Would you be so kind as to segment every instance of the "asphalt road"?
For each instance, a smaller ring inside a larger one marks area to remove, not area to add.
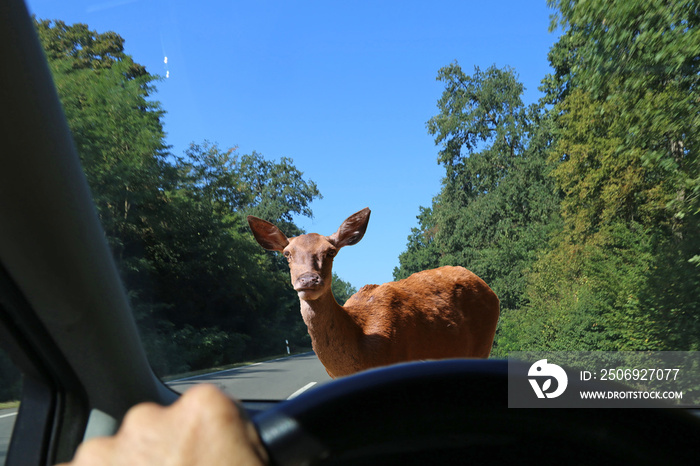
[[[168,382],[173,389],[181,393],[199,383],[212,383],[230,395],[242,400],[279,400],[286,399],[330,381],[332,381],[313,352],[302,354],[219,372]],[[0,465],[3,465],[16,415],[16,409],[0,410]]]
[[[0,412],[0,465],[4,464],[7,451],[16,416],[17,409],[2,409]]]
[[[304,391],[318,386],[331,380],[324,368],[313,352],[302,354],[264,362],[238,368],[170,382],[169,385],[175,390],[181,393],[198,383],[212,383],[228,394],[242,400],[278,400],[287,399]]]

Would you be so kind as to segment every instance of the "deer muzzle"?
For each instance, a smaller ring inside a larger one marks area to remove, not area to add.
[[[322,279],[318,273],[308,272],[303,274],[296,278],[294,289],[298,292],[308,290],[313,290],[319,288],[322,284]]]

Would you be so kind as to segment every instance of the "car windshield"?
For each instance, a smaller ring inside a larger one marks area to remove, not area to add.
[[[437,343],[424,337],[424,321],[408,340],[399,342],[395,322],[358,330],[339,324],[317,323],[313,337],[309,315],[322,314],[315,288],[327,283],[339,306],[366,285],[396,281],[443,266],[464,266],[499,297],[500,315],[494,336],[486,303],[467,318],[487,351],[475,344],[466,356],[502,358],[519,351],[696,351],[700,345],[700,166],[698,159],[699,16],[696,2],[579,2],[465,1],[399,2],[174,2],[159,0],[27,0],[102,223],[128,294],[153,371],[178,391],[206,380],[247,401],[291,398],[338,375],[372,367],[340,357],[386,340],[406,353]],[[364,297],[373,312],[394,312],[424,288],[411,284],[405,294]],[[275,225],[287,240],[308,232],[324,236],[280,246],[249,224],[248,215]],[[313,259],[328,277],[310,278],[294,268]],[[372,220],[358,227],[368,206]],[[437,296],[445,290],[438,285],[426,293]]]

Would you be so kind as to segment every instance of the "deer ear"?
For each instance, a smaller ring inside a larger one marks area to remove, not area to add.
[[[369,208],[365,208],[347,218],[340,227],[337,232],[330,236],[329,239],[337,248],[340,248],[356,244],[363,238],[366,230],[371,212]]]
[[[281,251],[289,244],[289,240],[276,226],[271,223],[253,216],[248,216],[247,220],[257,242],[264,248],[268,250]]]

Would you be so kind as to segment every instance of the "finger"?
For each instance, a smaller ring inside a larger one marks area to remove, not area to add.
[[[241,406],[239,401],[231,398],[212,385],[203,384],[189,389],[176,404],[182,403],[182,414],[199,411],[206,424],[204,428],[212,430],[212,434],[219,433],[223,430],[228,431],[230,436],[229,441],[236,445],[240,449],[249,450],[257,456],[258,461],[266,463],[268,458],[259,436],[245,409]]]
[[[137,426],[148,425],[158,422],[165,412],[163,407],[153,402],[144,402],[130,408],[123,420],[122,425],[122,430],[133,425]]]
[[[112,459],[115,448],[115,442],[113,438],[109,437],[97,437],[84,442],[80,445],[70,463],[65,463],[56,466],[75,466],[104,465],[112,464]]]

